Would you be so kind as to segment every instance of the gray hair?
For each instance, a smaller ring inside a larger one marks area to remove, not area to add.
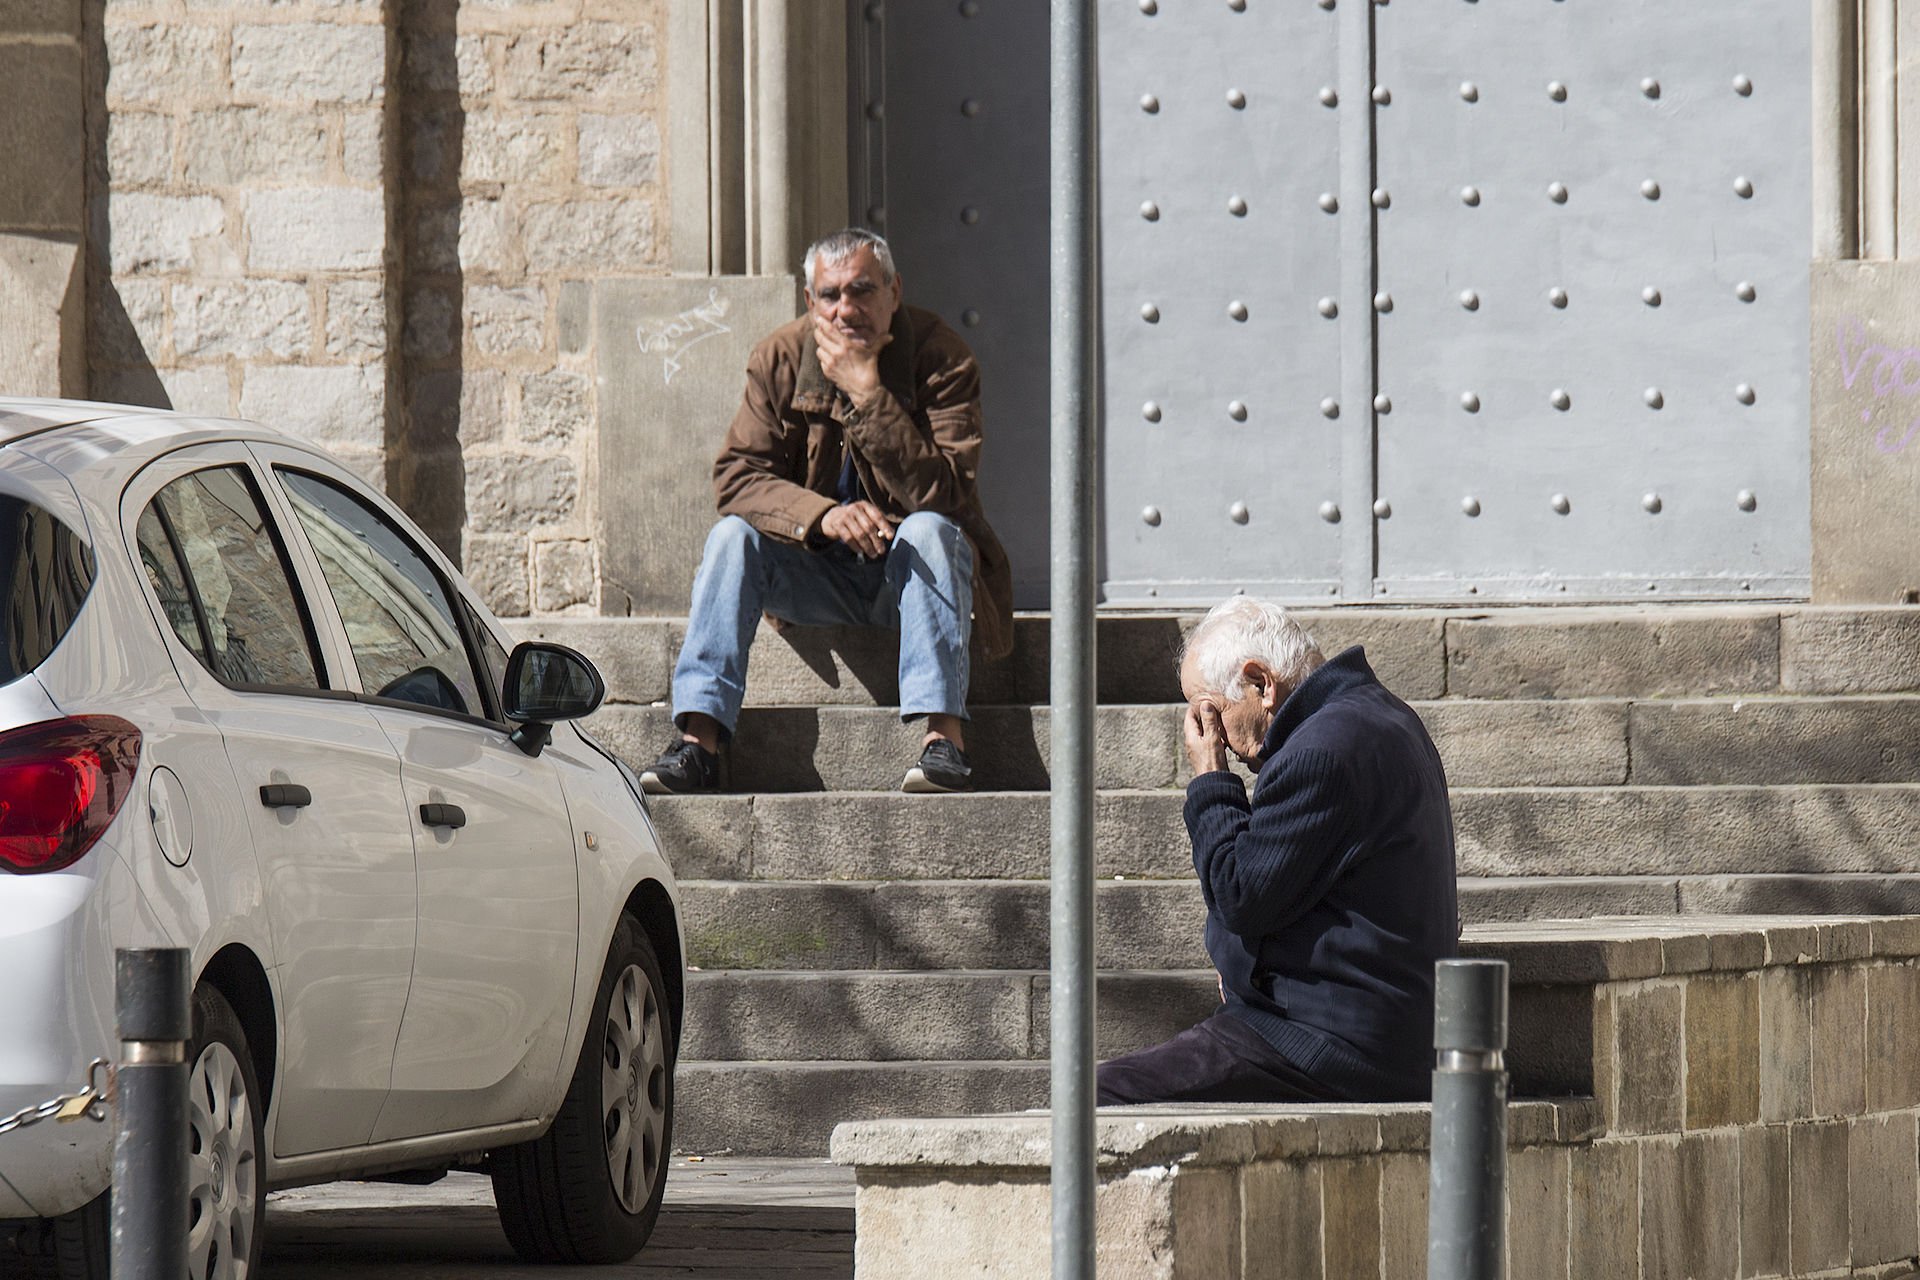
[[[1292,689],[1326,661],[1324,655],[1310,635],[1278,605],[1245,596],[1234,596],[1212,609],[1188,637],[1182,649],[1181,662],[1193,660],[1198,677],[1208,691],[1221,693],[1230,701],[1239,701],[1245,691],[1242,670],[1248,660],[1258,660],[1273,670],[1278,678]]]
[[[882,272],[882,283],[891,284],[896,275],[894,259],[887,241],[877,233],[863,228],[849,227],[828,234],[815,241],[806,251],[803,262],[806,286],[810,291],[814,286],[816,263],[839,264],[863,248],[871,250]]]

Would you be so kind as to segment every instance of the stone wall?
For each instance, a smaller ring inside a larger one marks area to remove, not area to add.
[[[1673,921],[1564,921],[1474,929],[1463,951],[1510,960],[1515,999],[1511,1064],[1518,1090],[1529,1076],[1556,1078],[1584,1095],[1516,1103],[1509,1108],[1507,1251],[1515,1280],[1910,1276],[1920,1243],[1920,918],[1806,919],[1724,917]],[[1429,1108],[1410,1104],[1220,1108],[1198,1105],[1107,1109],[1099,1114],[1098,1264],[1102,1277],[1402,1279],[1426,1274]],[[1021,1277],[1045,1274],[1049,1241],[1048,1116],[848,1123],[835,1132],[835,1159],[858,1166],[856,1275],[933,1274]],[[1561,1050],[1579,1047],[1585,1068],[1569,1080],[1567,1061],[1529,1062],[1530,1046]]]
[[[90,0],[83,9],[92,76],[87,91],[88,390],[94,397],[259,419],[318,441],[382,485],[464,566],[499,613],[588,611],[595,593],[591,280],[664,274],[666,217],[662,184],[663,0]]]

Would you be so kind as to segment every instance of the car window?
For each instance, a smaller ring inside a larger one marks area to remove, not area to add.
[[[280,469],[278,473],[313,547],[344,624],[364,690],[376,697],[482,717],[486,706],[447,589],[425,554],[375,508],[336,483],[302,472]]]
[[[239,466],[224,466],[195,472],[169,483],[148,505],[135,529],[142,560],[175,633],[213,675],[229,685],[307,689],[320,687],[310,628],[299,605],[281,552],[249,475]]]
[[[65,636],[87,595],[95,576],[91,551],[73,531],[39,505],[22,497],[0,495],[0,684],[6,684],[39,666]]]

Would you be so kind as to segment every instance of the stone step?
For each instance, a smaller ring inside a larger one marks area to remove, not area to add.
[[[941,970],[1046,968],[1049,952],[1049,884],[1031,880],[777,882],[688,880],[681,883],[688,964],[702,970]],[[1470,877],[1460,882],[1460,912],[1464,923],[1635,915],[1787,913],[1895,914],[1920,911],[1920,874],[1729,874]],[[1096,961],[1102,968],[1155,971],[1205,968],[1208,964],[1201,939],[1205,905],[1191,876],[1179,880],[1102,882],[1095,888]]]
[[[792,1062],[718,1062],[682,1059],[675,1071],[674,1149],[694,1153],[728,1152],[738,1155],[825,1155],[833,1127],[844,1120],[907,1116],[984,1114],[1023,1110],[1047,1104],[1050,1071],[1045,1061]]]
[[[1424,701],[1413,703],[1432,734],[1453,785],[1458,788],[1883,782],[1920,783],[1920,696],[1769,695],[1738,698]],[[891,790],[920,749],[922,726],[903,724],[888,707],[748,707],[726,756],[726,789],[734,793]],[[1182,704],[1121,705],[1098,707],[1095,718],[1096,785],[1110,790],[1183,788],[1191,775],[1181,744]],[[1050,782],[1050,710],[1043,706],[975,706],[968,730],[969,755],[982,790],[1044,791]],[[620,704],[602,709],[587,727],[636,768],[643,768],[675,737],[669,708]]]
[[[1047,1057],[1049,1041],[1049,976],[1044,970],[852,971],[731,971],[689,973],[686,1023],[680,1054],[692,1059],[813,1061],[1022,1060]],[[1098,1051],[1103,1058],[1157,1043],[1211,1014],[1220,1001],[1212,969],[1101,972],[1096,983]]]
[[[1920,785],[1875,783],[1774,786],[1551,787],[1454,790],[1452,797],[1460,874],[1467,876],[1631,876],[1920,872],[1920,848],[1911,837],[1920,821]],[[1049,795],[1031,791],[906,797],[890,791],[655,797],[651,809],[663,846],[682,879],[776,881],[1038,879],[1050,874]],[[1191,876],[1181,791],[1113,790],[1097,793],[1095,807],[1095,871],[1098,876],[1176,879]]]
[[[1920,607],[1864,607],[1672,605],[1573,608],[1407,609],[1360,607],[1296,611],[1328,654],[1362,642],[1382,680],[1403,698],[1626,698],[1777,693],[1920,692]],[[750,665],[747,699],[753,705],[896,705],[896,645],[892,633],[862,628],[763,628]],[[685,618],[567,618],[516,619],[507,624],[517,639],[551,639],[583,651],[602,667],[612,701],[645,704],[670,701],[671,672],[685,628]],[[1144,703],[1179,701],[1174,661],[1183,636],[1198,619],[1196,614],[1109,613],[1097,626],[1098,691],[1101,702]],[[1030,613],[1015,619],[1015,651],[1004,660],[974,664],[972,700],[983,705],[1045,703],[1049,660],[1047,615]]]

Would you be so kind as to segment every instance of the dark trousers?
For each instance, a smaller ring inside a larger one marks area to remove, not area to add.
[[[1100,1063],[1096,1073],[1098,1105],[1196,1101],[1217,1102],[1311,1102],[1340,1101],[1339,1096],[1309,1078],[1243,1021],[1224,1009],[1163,1043]]]

